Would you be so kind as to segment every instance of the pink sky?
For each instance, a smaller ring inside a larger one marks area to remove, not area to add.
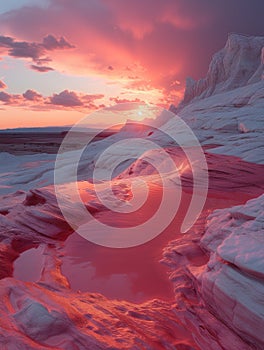
[[[257,0],[250,4],[245,0],[217,0],[213,2],[208,0],[195,1],[191,0],[136,0],[132,1],[116,0],[15,0],[0,5],[0,128],[29,126],[62,125],[74,123],[92,111],[105,106],[127,101],[142,101],[154,103],[168,108],[171,103],[177,104],[182,96],[186,77],[191,76],[197,79],[205,75],[212,54],[225,44],[228,32],[242,32],[246,34],[262,35],[264,5],[262,0]]]

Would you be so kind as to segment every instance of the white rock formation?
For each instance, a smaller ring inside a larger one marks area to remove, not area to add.
[[[264,82],[263,78],[264,56],[264,37],[252,37],[235,34],[230,34],[226,46],[213,57],[206,78],[195,82],[191,79],[187,79],[185,96],[178,108],[171,106],[171,110],[178,114],[192,129],[202,144],[210,144],[218,146],[210,151],[214,153],[237,156],[249,162],[264,164],[264,158],[263,138],[264,126]],[[173,121],[168,121],[167,128],[173,128]]]
[[[230,155],[239,157],[246,161],[255,163],[264,164],[263,131],[264,133],[264,117],[263,113],[264,107],[264,80],[257,83],[238,88],[234,90],[217,94],[204,99],[200,99],[189,104],[179,112],[179,116],[190,125],[198,138],[203,145],[216,145],[209,151],[212,153]]]
[[[256,199],[250,200],[244,205],[215,211],[208,218],[207,228],[201,242],[202,247],[208,251],[210,255],[210,259],[205,268],[197,277],[200,284],[200,293],[206,305],[226,324],[233,329],[243,338],[251,342],[260,348],[264,347],[263,331],[264,327],[264,219],[264,194]]]
[[[197,292],[209,311],[246,341],[249,349],[263,349],[264,345],[263,331],[264,327],[264,220],[264,195],[256,199],[249,201],[246,205],[215,211],[209,216],[206,231],[201,241],[201,245],[209,255],[209,261],[198,268],[189,266],[186,273],[194,283]],[[185,97],[178,110],[181,117],[192,127],[202,144],[216,145],[208,152],[236,156],[250,162],[264,164],[264,144],[263,140],[264,124],[264,90],[263,69],[264,37],[254,38],[231,34],[225,48],[214,56],[206,78],[196,82],[188,79]],[[165,260],[168,264],[177,263],[179,256],[172,255],[172,251],[179,253],[179,242],[174,242],[165,252]],[[231,344],[224,349],[236,349],[236,345]],[[173,122],[168,122],[167,128],[173,127]],[[260,178],[264,171],[260,168],[259,172]]]
[[[192,78],[188,78],[186,82],[186,88],[182,106],[195,99],[202,99],[218,93],[229,91],[241,87],[258,82],[263,78],[263,57],[264,37],[254,37],[237,34],[229,34],[225,47],[214,55],[210,64],[208,72],[206,77],[196,82]]]

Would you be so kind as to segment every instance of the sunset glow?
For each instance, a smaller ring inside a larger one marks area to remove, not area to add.
[[[205,1],[199,2],[199,8],[191,1],[136,1],[131,2],[114,0],[63,1],[59,0],[19,0],[0,3],[0,73],[0,128],[8,128],[28,126],[61,125],[72,124],[92,111],[102,107],[129,101],[154,103],[167,108],[172,104],[177,104],[183,95],[186,76],[190,75],[196,78],[205,74],[209,56],[222,46],[228,33],[234,28],[238,31],[244,32],[242,16],[247,16],[248,4],[245,0],[241,2],[241,10],[237,16],[232,5],[227,14],[225,1],[211,6]],[[247,23],[247,31],[258,35],[262,26],[261,16],[252,23]],[[225,22],[225,28],[222,28],[221,22]],[[199,60],[194,59],[199,54]]]

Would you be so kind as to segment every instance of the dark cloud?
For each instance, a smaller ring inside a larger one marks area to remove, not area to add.
[[[83,103],[75,92],[73,91],[72,91],[65,90],[58,94],[54,94],[50,99],[50,102],[51,104],[63,106],[68,107],[82,106],[83,104]]]
[[[74,48],[74,46],[68,42],[66,41],[64,37],[61,37],[59,40],[52,35],[48,35],[43,39],[42,46],[47,50],[52,50],[63,49],[67,49]]]
[[[96,107],[94,103],[94,101],[98,99],[101,99],[105,96],[101,94],[96,94],[92,95],[82,94],[74,92],[74,91],[65,90],[58,94],[53,94],[53,95],[50,99],[50,103],[54,105],[62,106],[67,107],[83,107],[94,108]]]
[[[30,68],[38,72],[44,73],[47,72],[55,70],[51,67],[46,66],[34,65],[30,65]]]
[[[57,94],[51,95],[53,96],[45,97],[36,91],[31,89],[29,89],[22,94],[11,94],[1,91],[0,94],[0,101],[5,105],[12,105],[21,106],[27,108],[42,110],[61,109],[77,109],[80,111],[86,111],[104,107],[103,103],[97,104],[94,102],[103,98],[105,96],[102,94],[85,94],[73,91],[65,90]]]
[[[0,101],[1,101],[5,103],[9,103],[12,99],[12,95],[8,93],[1,91],[0,92]]]
[[[67,42],[64,36],[58,39],[52,35],[48,35],[43,39],[42,43],[31,42],[23,41],[18,41],[11,37],[7,36],[0,36],[0,48],[6,49],[9,56],[19,58],[30,58],[35,64],[31,65],[30,67],[35,70],[41,72],[46,72],[54,69],[50,67],[44,66],[42,65],[52,60],[48,57],[46,57],[49,51],[57,50],[61,50],[73,48],[74,46]]]
[[[33,101],[37,101],[41,99],[42,99],[42,95],[37,92],[33,90],[30,89],[28,90],[24,93],[23,92],[23,96],[26,100]]]
[[[0,36],[0,46],[8,49],[8,54],[13,57],[30,58],[34,61],[35,61],[39,58],[45,53],[44,49],[41,45],[34,43],[29,43],[24,41],[22,42],[15,41],[13,38],[8,37]]]

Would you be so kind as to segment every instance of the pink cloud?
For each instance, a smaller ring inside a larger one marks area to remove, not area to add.
[[[60,69],[72,74],[97,74],[117,79],[125,79],[126,90],[130,83],[132,89],[136,87],[148,92],[149,87],[159,89],[164,92],[175,89],[170,85],[177,73],[177,80],[183,80],[182,71],[186,62],[185,57],[189,53],[185,50],[175,57],[175,46],[180,50],[180,46],[185,39],[177,37],[175,24],[171,26],[172,18],[167,14],[171,12],[182,20],[178,27],[182,30],[191,23],[194,27],[200,25],[200,17],[201,13],[197,11],[195,18],[189,13],[180,9],[175,5],[175,1],[168,0],[166,4],[160,0],[154,2],[147,0],[143,1],[123,2],[113,0],[105,1],[80,0],[75,2],[68,0],[61,1],[57,0],[51,0],[48,8],[42,9],[35,7],[28,7],[12,12],[12,17],[7,14],[4,18],[5,24],[14,35],[21,35],[30,42],[39,42],[39,38],[43,38],[42,42],[53,61],[52,68]],[[51,47],[55,51],[58,47],[71,48],[63,40],[53,39],[61,34],[65,35],[69,41],[75,44],[76,49],[67,51],[67,56],[63,53],[51,51]],[[44,61],[42,65],[37,64],[31,65],[31,68],[41,72],[49,71],[51,67]],[[141,80],[147,82],[144,87],[130,78],[131,72]],[[171,80],[167,86],[163,85],[167,76],[171,76]],[[54,36],[46,36],[46,32],[53,32]],[[34,18],[38,26],[32,24],[31,18]],[[44,54],[41,58],[45,58]]]
[[[7,87],[7,86],[4,82],[0,80],[0,89],[6,89]]]
[[[128,1],[108,0],[103,2],[108,5],[115,17],[116,24],[122,31],[130,33],[136,40],[141,40],[155,32],[158,26],[164,24],[172,24],[176,29],[187,30],[199,27],[206,22],[207,17],[207,11],[202,11],[197,9],[195,17],[191,11],[186,11],[187,5],[183,3],[183,1],[168,0],[164,2],[164,0],[155,0],[155,2],[151,0],[140,0]]]
[[[138,98],[132,99],[133,100],[124,98],[123,99],[119,97],[111,97],[110,100],[111,101],[115,103],[115,104],[128,103],[134,103],[145,102],[143,101]]]
[[[51,30],[59,36],[61,32],[68,37],[70,41],[76,43],[77,50],[67,52],[67,55],[54,52],[60,43],[61,47],[69,48],[63,41],[53,40],[54,36],[45,36],[42,41],[45,47],[41,46],[41,50],[50,49],[49,54],[52,58],[54,64],[50,67],[47,63],[47,58],[42,51],[42,56],[39,52],[32,54],[31,52],[32,60],[37,64],[32,64],[31,68],[39,72],[47,72],[55,68],[61,69],[67,71],[67,65],[71,72],[77,72],[83,74],[90,73],[103,75],[118,79],[124,78],[131,83],[125,83],[125,89],[129,88],[141,91],[147,91],[153,87],[162,89],[160,82],[161,78],[160,71],[160,54],[154,55],[149,60],[149,47],[145,47],[144,38],[139,40],[130,30],[124,28],[120,25],[115,30],[116,14],[111,10],[106,7],[105,11],[91,6],[85,5],[83,9],[78,8],[78,4],[71,4],[60,9],[62,11],[59,31],[52,21],[53,15],[51,8],[49,15],[50,21],[45,25],[40,26],[46,31]],[[29,43],[40,42],[35,36],[36,32],[31,32],[33,36],[25,36]],[[82,106],[78,99],[67,100],[67,103],[77,106]],[[131,77],[131,72],[141,80],[145,83],[136,82]],[[54,100],[57,105],[64,104],[59,97],[55,96]],[[70,19],[71,14],[71,32],[66,19]],[[30,22],[22,28],[22,33],[30,24]],[[96,18],[93,12],[100,11]],[[37,14],[31,13],[31,16],[38,17]],[[87,40],[91,35],[94,40]],[[83,20],[87,14],[87,20]],[[34,45],[30,49],[35,50]],[[38,20],[43,22],[43,18]],[[134,49],[132,51],[129,46]],[[166,70],[168,65],[166,62]]]

